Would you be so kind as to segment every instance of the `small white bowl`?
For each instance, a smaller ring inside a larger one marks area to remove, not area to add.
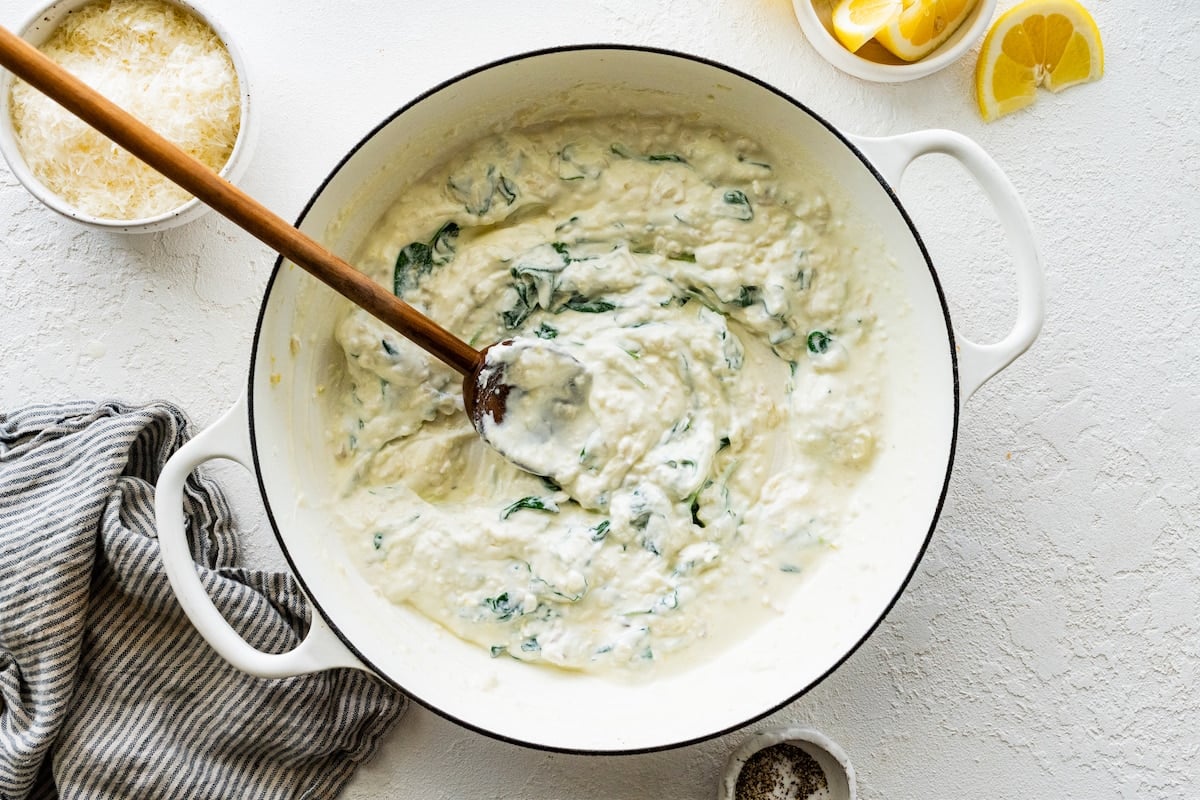
[[[814,760],[824,774],[827,785],[824,791],[809,795],[824,800],[856,800],[857,795],[854,769],[844,751],[834,742],[818,731],[800,728],[785,728],[761,732],[753,735],[732,752],[727,761],[724,779],[718,791],[718,800],[737,800],[737,782],[744,766],[754,755],[767,748],[780,744],[788,744],[800,749]]]
[[[957,30],[945,42],[926,57],[914,62],[905,62],[891,54],[875,41],[868,42],[855,54],[839,42],[833,32],[832,13],[836,0],[793,0],[793,7],[801,28],[810,42],[820,55],[843,72],[868,81],[889,83],[908,81],[926,76],[942,69],[962,57],[985,33],[995,12],[996,0],[980,0]]]
[[[12,121],[11,90],[14,77],[8,70],[0,70],[0,152],[17,178],[29,192],[51,209],[76,222],[93,229],[123,233],[150,233],[178,226],[196,219],[210,210],[195,197],[171,210],[154,216],[127,220],[98,217],[75,208],[43,184],[32,172],[26,162],[16,139]],[[227,31],[205,11],[189,0],[163,0],[195,15],[211,27],[230,54],[238,80],[241,97],[239,132],[230,156],[219,175],[234,182],[242,175],[248,162],[254,139],[252,124],[250,83],[244,59]],[[45,43],[65,17],[94,0],[57,0],[33,13],[17,31],[22,38],[38,48]]]

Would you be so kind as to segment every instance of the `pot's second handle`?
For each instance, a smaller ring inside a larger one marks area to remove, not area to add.
[[[884,138],[851,137],[854,144],[864,151],[870,160],[892,186],[898,187],[904,172],[913,161],[924,155],[936,153],[948,155],[959,161],[975,179],[993,205],[1010,244],[1016,270],[1018,308],[1016,320],[1011,331],[1001,341],[981,345],[958,334],[960,402],[964,402],[991,377],[1007,366],[1028,349],[1040,331],[1044,315],[1044,273],[1030,218],[1014,187],[995,161],[976,143],[963,135],[947,130],[926,130]]]
[[[213,425],[199,433],[168,459],[156,485],[155,508],[158,536],[166,574],[183,609],[195,627],[220,656],[242,671],[267,678],[285,677],[339,667],[364,668],[329,628],[317,610],[313,607],[309,630],[303,640],[292,650],[281,654],[264,653],[251,646],[230,626],[213,603],[202,584],[188,546],[183,508],[183,491],[188,475],[203,462],[218,458],[230,459],[252,470],[245,401],[244,397]]]

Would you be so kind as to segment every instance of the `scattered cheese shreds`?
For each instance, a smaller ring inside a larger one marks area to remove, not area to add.
[[[239,131],[241,92],[232,59],[218,36],[205,22],[181,8],[159,0],[100,0],[69,14],[40,49],[53,60],[214,170],[220,170],[230,158]],[[191,196],[23,81],[14,80],[10,99],[16,139],[32,173],[50,189],[79,211],[104,219],[131,220],[156,216],[183,205]]]

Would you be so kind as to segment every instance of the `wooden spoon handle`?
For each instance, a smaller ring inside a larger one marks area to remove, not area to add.
[[[82,82],[15,34],[0,25],[0,64],[58,103],[272,249],[286,257],[463,375],[469,375],[483,358],[479,352],[307,236],[215,172]]]

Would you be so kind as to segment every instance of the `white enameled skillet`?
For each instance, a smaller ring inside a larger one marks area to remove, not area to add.
[[[627,753],[672,747],[709,738],[754,721],[795,699],[837,668],[879,623],[907,584],[933,532],[948,486],[962,404],[979,386],[1026,350],[1040,330],[1043,310],[1042,268],[1028,217],[1014,189],[995,163],[974,142],[949,131],[932,130],[883,138],[857,137],[838,131],[801,103],[751,76],[703,59],[654,49],[599,45],[556,49],[520,55],[474,70],[433,89],[386,120],[351,151],[314,195],[297,224],[346,258],[406,184],[458,147],[508,126],[565,116],[622,112],[675,113],[779,140],[816,165],[875,227],[893,261],[922,347],[895,355],[908,377],[892,414],[899,421],[862,488],[866,501],[840,546],[802,583],[779,616],[711,657],[644,682],[613,680],[497,659],[404,607],[390,605],[359,575],[340,542],[329,501],[333,494],[323,397],[334,390],[340,351],[331,337],[338,307],[306,273],[285,262],[277,263],[261,306],[245,393],[222,419],[195,437],[168,462],[157,485],[159,533],[168,574],[186,612],[215,649],[238,668],[263,676],[284,676],[337,667],[367,669],[449,719],[503,740],[554,750],[594,753]],[[281,549],[317,612],[303,642],[292,652],[271,655],[254,650],[227,625],[201,588],[185,542],[181,492],[189,472],[213,458],[230,458],[254,472]],[[1018,306],[1013,330],[999,342],[981,345],[955,334],[935,269],[893,189],[910,162],[930,152],[951,155],[978,181],[1006,232],[1016,269]]]

